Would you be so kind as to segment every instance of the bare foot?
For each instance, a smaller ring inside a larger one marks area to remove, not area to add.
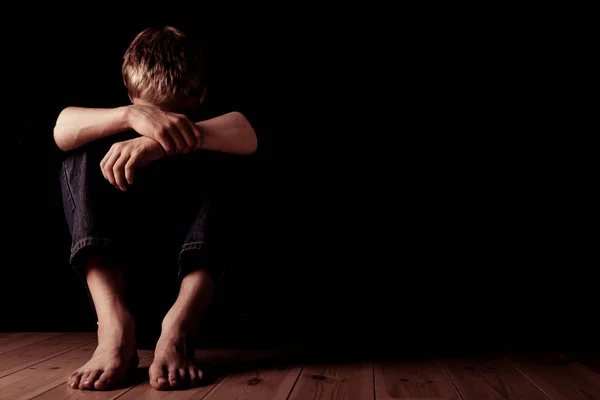
[[[150,384],[154,389],[161,390],[180,389],[199,385],[202,381],[203,373],[194,358],[194,348],[192,339],[198,330],[200,319],[212,296],[214,288],[212,280],[204,270],[198,270],[190,273],[183,279],[178,297],[174,304],[165,317],[162,324],[162,332],[156,346],[153,362],[149,369]]]
[[[135,342],[135,325],[131,316],[127,315],[123,318],[112,317],[107,320],[100,322],[98,330],[98,345],[91,359],[68,378],[67,382],[70,387],[86,390],[108,390],[116,388],[124,382],[132,369],[137,367],[138,360]]]
[[[180,327],[176,326],[167,327],[163,323],[163,332],[157,343],[152,364],[149,369],[150,385],[157,390],[163,390],[180,389],[197,386],[201,383],[203,377],[203,373],[201,369],[196,363],[194,357],[194,346]]]

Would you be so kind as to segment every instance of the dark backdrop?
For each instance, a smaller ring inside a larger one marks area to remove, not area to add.
[[[232,157],[218,176],[226,182],[221,189],[216,259],[231,268],[218,301],[224,337],[276,343],[360,346],[369,342],[398,348],[440,345],[446,348],[497,346],[593,346],[597,300],[593,271],[597,266],[585,256],[593,241],[585,232],[585,190],[574,170],[585,168],[578,145],[568,134],[567,108],[559,115],[549,107],[543,69],[537,68],[526,39],[508,49],[506,31],[489,29],[487,18],[467,26],[445,20],[442,9],[388,19],[379,14],[353,19],[343,13],[321,18],[316,13],[295,23],[289,14],[274,19],[206,12],[191,16],[118,18],[96,22],[68,18],[40,23],[24,19],[5,50],[8,109],[4,134],[6,217],[1,282],[2,330],[92,330],[95,324],[82,286],[68,265],[69,238],[62,216],[56,168],[60,156],[52,142],[52,128],[58,112],[67,105],[110,107],[128,102],[120,75],[121,56],[136,33],[150,24],[172,24],[200,36],[205,45],[209,71],[209,103],[222,110],[240,109],[250,117],[259,135],[259,151],[251,157]]]

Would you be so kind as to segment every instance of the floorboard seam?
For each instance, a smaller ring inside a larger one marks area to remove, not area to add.
[[[467,400],[463,393],[462,393],[457,385],[452,378],[446,366],[440,359],[436,360],[441,366],[445,372],[450,381],[453,385],[454,386],[456,391],[462,400]]]
[[[0,379],[4,378],[11,375],[15,373],[17,373],[23,370],[39,364],[52,359],[60,356],[66,353],[95,342],[95,340],[90,342],[71,348],[53,356],[46,358],[32,364],[27,365],[20,369],[12,372],[6,375],[0,376]]]
[[[553,400],[551,396],[548,394],[533,381],[510,360],[508,358],[504,357],[505,360],[511,365],[523,376],[530,382],[539,390],[550,399]]]
[[[373,361],[372,364],[372,370],[373,388],[373,399],[376,400],[376,387],[375,370],[375,361]]]
[[[75,350],[81,347],[88,345],[92,343],[95,343],[95,340],[84,344],[80,346],[75,347],[71,349],[61,353],[53,357],[51,357],[47,359],[34,364],[32,364],[18,371],[15,371],[15,373],[23,370],[32,366],[37,365],[41,363],[49,360],[71,351]],[[55,386],[52,387],[45,391],[38,394],[31,398],[31,399],[36,398],[50,391],[63,384],[66,384],[66,381],[63,380],[63,381]],[[12,374],[12,373],[8,375],[7,376],[13,375]]]
[[[304,364],[303,364],[290,390],[286,398],[286,400],[290,400],[289,399],[293,392],[300,377],[304,368]]]
[[[1,352],[0,351],[0,355],[4,354],[11,351],[16,350],[29,345],[37,343],[41,341],[47,340],[52,338],[61,336],[62,335],[67,335],[67,332],[39,332],[42,333],[57,333],[57,335],[56,336],[52,336],[45,338],[39,340],[19,347],[17,348]]]

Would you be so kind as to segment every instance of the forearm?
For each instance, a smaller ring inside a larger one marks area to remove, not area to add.
[[[107,108],[109,109],[97,108],[66,107],[60,114],[56,122],[54,129],[54,139],[58,147],[64,151],[69,151],[75,149],[93,141],[128,130],[130,127],[127,116],[127,107]]]
[[[214,118],[196,123],[203,133],[204,137],[203,150],[210,150],[235,154],[251,154],[255,152],[257,148],[257,139],[254,129],[244,115],[238,112],[232,112]]]

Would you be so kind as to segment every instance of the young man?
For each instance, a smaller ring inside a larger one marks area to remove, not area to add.
[[[203,374],[193,357],[194,349],[189,340],[197,334],[200,319],[211,299],[220,271],[204,263],[203,248],[208,202],[205,180],[212,174],[204,158],[210,151],[237,154],[250,154],[256,151],[257,141],[253,128],[243,114],[234,112],[198,122],[191,121],[206,95],[203,56],[199,47],[182,32],[172,27],[146,29],[137,35],[125,53],[122,72],[132,105],[112,109],[66,108],[59,114],[54,131],[55,143],[67,154],[62,164],[61,181],[64,208],[72,239],[70,262],[86,281],[98,319],[98,346],[91,359],[67,379],[72,388],[102,390],[111,389],[123,383],[137,363],[135,323],[126,298],[126,284],[129,274],[157,274],[151,263],[161,259],[154,256],[156,248],[178,263],[178,269],[171,272],[179,278],[180,286],[176,300],[164,317],[149,375],[151,385],[160,391],[200,384]]]

